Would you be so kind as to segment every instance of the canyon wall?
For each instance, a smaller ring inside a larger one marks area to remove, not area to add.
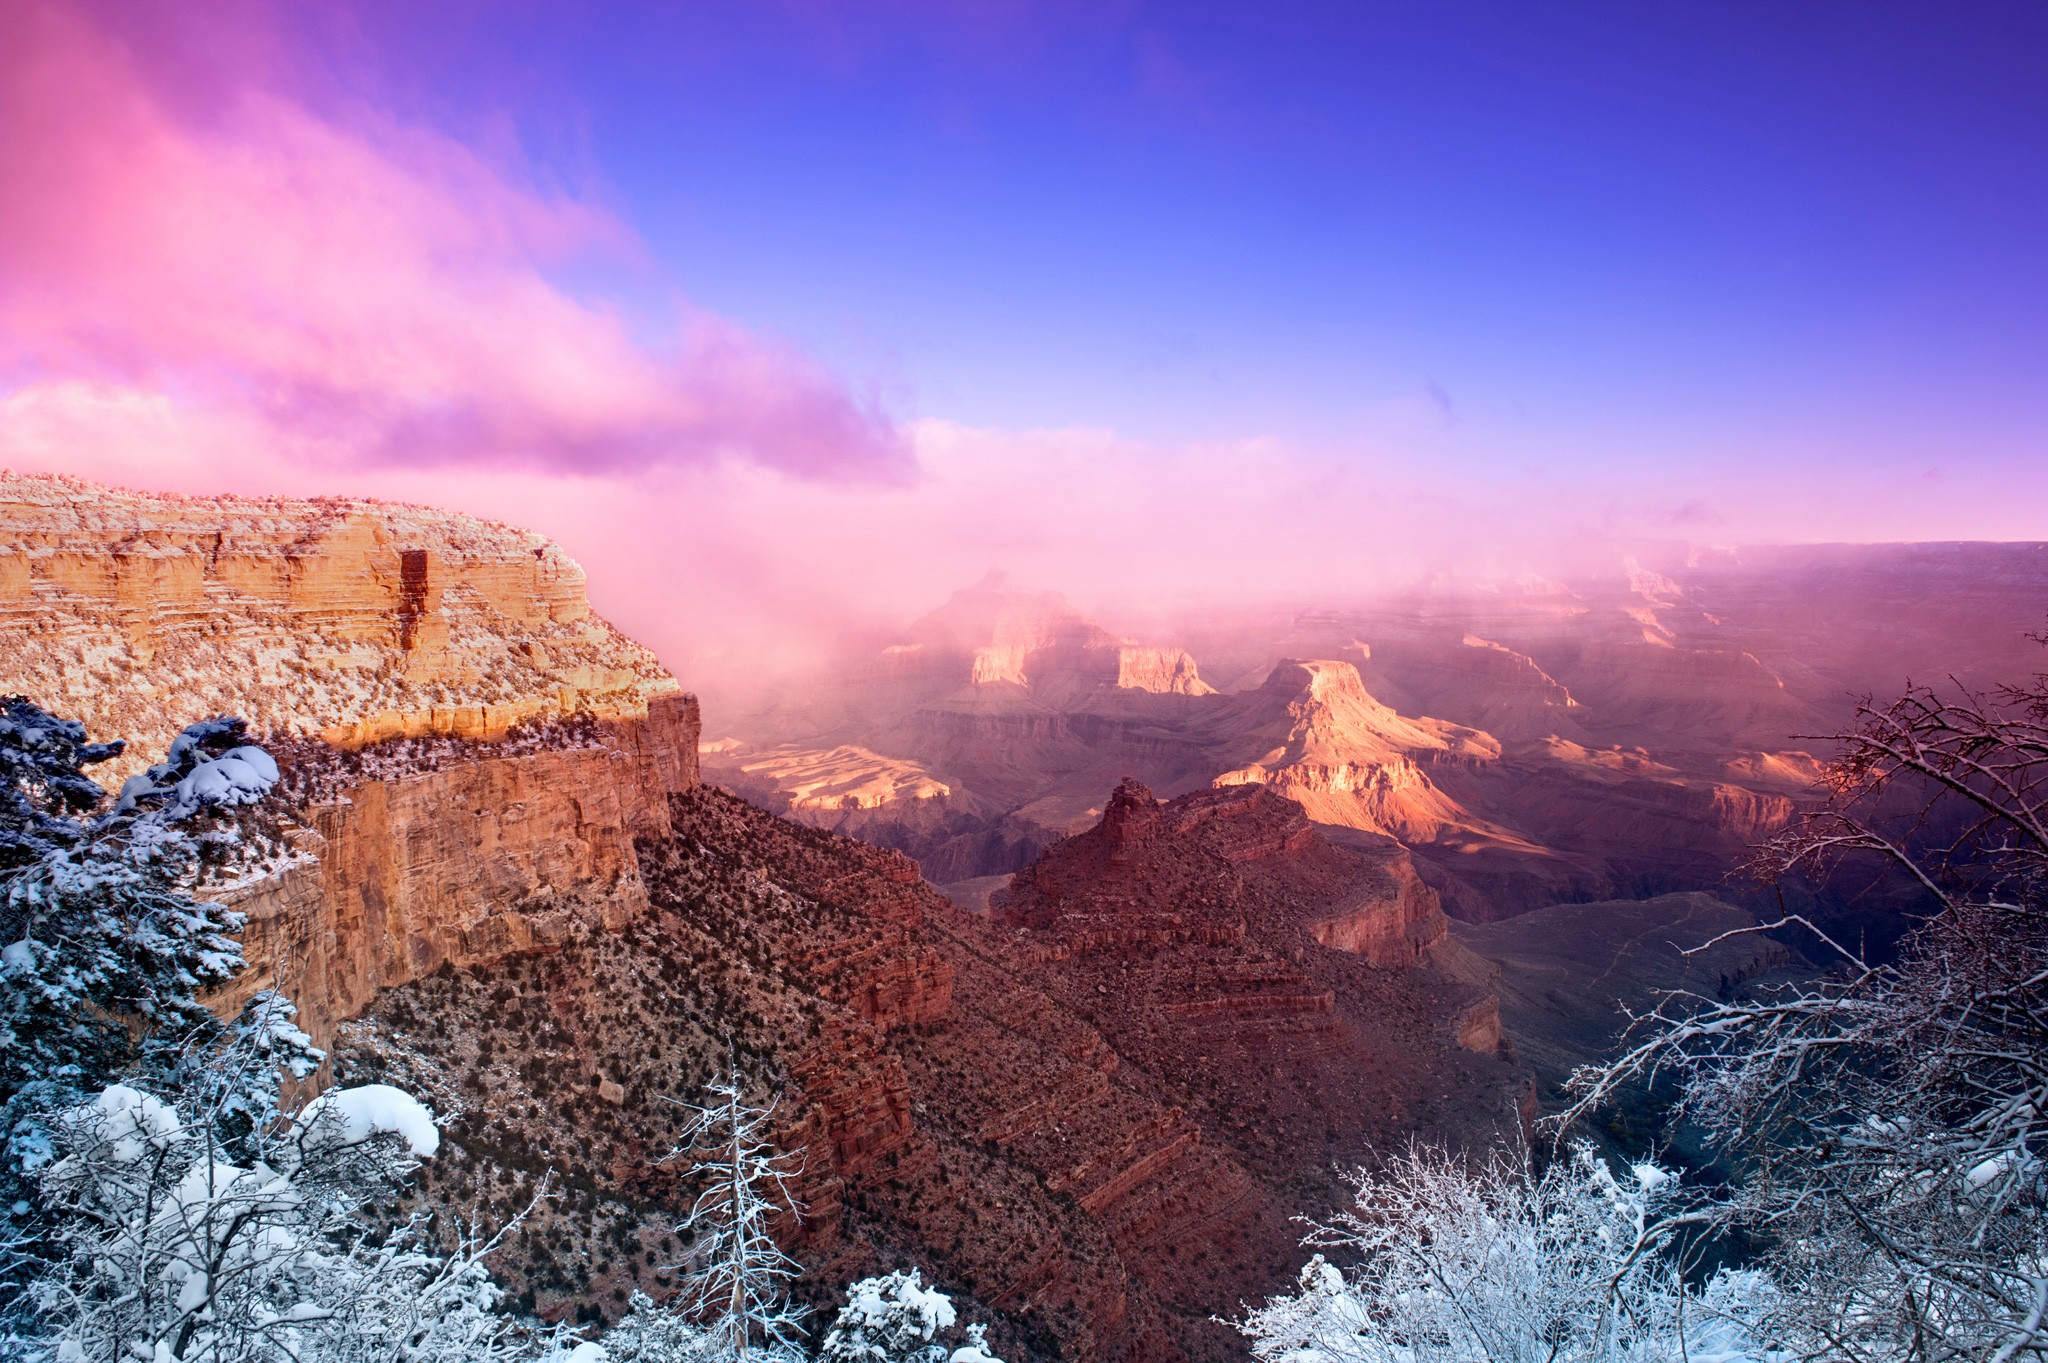
[[[646,720],[650,701],[682,689],[656,658],[590,611],[581,568],[541,535],[448,512],[352,499],[196,498],[130,493],[67,478],[0,473],[0,682],[104,736],[128,739],[130,750],[105,770],[117,780],[150,763],[183,726],[223,711],[239,713],[260,733],[319,737],[344,748],[428,734],[493,739],[522,724],[579,714],[610,720]]]
[[[557,946],[581,923],[615,930],[647,907],[635,840],[669,833],[667,796],[694,784],[694,772],[675,749],[693,747],[698,724],[694,697],[662,695],[651,702],[649,716],[529,743],[469,744],[456,760],[428,765],[386,752],[381,775],[353,772],[299,807],[290,839],[300,855],[278,875],[227,888],[215,896],[247,916],[243,947],[250,967],[219,1001],[229,1008],[261,988],[281,988],[298,1003],[301,1023],[324,1046],[338,1024],[364,1010],[383,989],[410,982],[447,964],[460,967]]]
[[[551,946],[581,920],[614,926],[646,906],[634,839],[668,833],[668,797],[697,785],[698,707],[653,656],[590,611],[582,570],[547,539],[529,532],[436,510],[347,499],[208,499],[126,493],[71,479],[0,474],[0,691],[17,692],[129,748],[94,774],[110,784],[156,760],[184,725],[222,712],[240,714],[284,762],[294,858],[275,876],[208,888],[247,915],[248,970],[222,1006],[259,988],[284,987],[320,1042],[385,989],[438,969]]]

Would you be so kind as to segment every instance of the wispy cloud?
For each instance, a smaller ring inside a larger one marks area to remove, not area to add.
[[[0,11],[0,309],[0,376],[14,409],[67,417],[81,470],[93,463],[92,407],[132,416],[139,402],[214,431],[232,424],[279,454],[341,464],[512,466],[585,475],[734,459],[811,477],[900,479],[910,468],[909,449],[880,407],[790,347],[677,302],[652,340],[615,307],[561,284],[561,269],[593,254],[634,254],[632,230],[599,208],[538,188],[448,136],[365,107],[319,113],[251,73],[200,115],[151,77],[150,56],[70,4],[28,0]]]

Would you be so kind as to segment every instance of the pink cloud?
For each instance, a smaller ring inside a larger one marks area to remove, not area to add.
[[[331,464],[495,465],[591,475],[732,458],[809,476],[903,476],[909,451],[883,413],[792,349],[677,304],[663,340],[649,344],[616,309],[563,287],[548,272],[591,253],[634,254],[633,233],[600,209],[531,187],[451,138],[359,106],[323,116],[269,86],[259,58],[200,107],[134,48],[69,4],[27,0],[0,13],[0,302],[0,377],[16,394],[57,383],[166,396],[201,425],[254,416],[284,449]],[[91,471],[91,432],[78,431],[80,471]]]
[[[657,649],[688,683],[736,696],[765,674],[815,661],[838,632],[907,620],[995,565],[1113,617],[1139,610],[1252,602],[1337,603],[1446,565],[1480,574],[1599,551],[1613,535],[1685,533],[1744,540],[2039,534],[2039,500],[2013,494],[2027,469],[1963,467],[1936,483],[1827,471],[1787,444],[1688,471],[1501,475],[1500,460],[1459,463],[1473,437],[1430,390],[1385,406],[1344,449],[1304,450],[1257,438],[1170,449],[1087,429],[987,430],[931,419],[900,430],[799,354],[679,305],[661,342],[550,274],[590,253],[636,254],[630,229],[588,203],[542,190],[458,141],[342,99],[290,99],[289,63],[258,32],[194,68],[59,2],[0,0],[0,466],[75,472],[130,486],[175,491],[368,495],[436,504],[519,523],[555,537],[586,565],[598,609]]]

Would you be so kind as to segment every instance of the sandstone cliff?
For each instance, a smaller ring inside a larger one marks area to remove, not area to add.
[[[614,925],[646,904],[633,839],[667,832],[668,796],[697,784],[697,707],[653,656],[590,612],[581,569],[542,536],[442,511],[354,500],[207,499],[125,493],[71,479],[0,474],[0,685],[130,745],[109,773],[118,778],[154,760],[184,725],[223,712],[243,715],[284,760],[296,858],[277,876],[218,889],[250,918],[245,945],[253,968],[223,1002],[274,983],[288,988],[320,1041],[384,989],[438,968],[551,946],[580,920]]]
[[[682,690],[655,658],[589,610],[581,569],[543,536],[432,509],[346,499],[191,498],[129,493],[67,478],[0,473],[0,679],[100,733],[126,737],[131,751],[109,768],[119,778],[148,763],[185,724],[224,711],[237,711],[260,733],[317,736],[342,747],[433,734],[491,739],[522,723],[574,714],[642,721],[652,700]]]
[[[489,744],[402,741],[370,750],[367,762],[340,763],[311,745],[280,745],[296,827],[287,836],[301,855],[279,875],[227,888],[216,896],[247,916],[243,947],[250,967],[220,1001],[227,1008],[261,988],[281,987],[299,1003],[302,1024],[324,1046],[339,1023],[362,1012],[382,991],[447,966],[485,964],[515,953],[556,948],[583,924],[616,929],[648,904],[634,839],[668,834],[668,794],[690,786],[673,754],[696,738],[694,701],[656,696],[648,720],[545,729]]]

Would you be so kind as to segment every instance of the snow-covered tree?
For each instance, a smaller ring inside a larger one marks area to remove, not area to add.
[[[222,1078],[162,1095],[120,1083],[50,1117],[48,1149],[31,1170],[51,1254],[28,1290],[37,1329],[14,1342],[18,1353],[59,1363],[188,1363],[449,1363],[537,1358],[554,1346],[553,1336],[524,1327],[494,1310],[500,1295],[482,1264],[496,1240],[468,1233],[449,1256],[432,1251],[420,1221],[384,1228],[374,1214],[440,1144],[435,1122],[412,1096],[382,1084],[328,1092],[275,1121],[275,1056],[288,1020],[274,1017],[236,1030],[197,1062]]]
[[[1678,1113],[1713,1139],[1740,1177],[1718,1215],[1763,1237],[1771,1270],[1784,1289],[1776,1328],[1802,1358],[1854,1360],[2048,1357],[2048,697],[2048,677],[1989,697],[1916,690],[1884,709],[1864,705],[1830,773],[1827,802],[1781,836],[1766,853],[1777,871],[1838,869],[1843,861],[1879,859],[1920,886],[1929,914],[1887,962],[1821,937],[1836,969],[1819,982],[1733,1002],[1679,995],[1638,1023],[1619,1059],[1579,1075],[1580,1112],[1647,1078],[1677,1082]]]
[[[88,743],[84,729],[16,697],[0,702],[0,1114],[5,1144],[0,1164],[0,1206],[8,1210],[0,1242],[0,1318],[22,1310],[21,1288],[44,1260],[37,1197],[26,1170],[48,1158],[51,1114],[71,1108],[117,1078],[148,1075],[158,1089],[177,1082],[170,1072],[220,1040],[225,1026],[201,1002],[205,989],[226,982],[241,967],[237,917],[192,892],[202,858],[233,847],[239,835],[229,821],[209,812],[261,800],[279,774],[268,754],[246,742],[240,720],[212,720],[184,731],[163,763],[130,780],[113,806],[82,769],[122,751],[121,743]],[[242,1023],[268,1026],[267,1004]]]
[[[1747,1323],[1769,1306],[1769,1281],[1751,1273],[1723,1273],[1701,1291],[1688,1287],[1671,1258],[1673,1177],[1653,1165],[1638,1165],[1618,1179],[1590,1147],[1580,1146],[1536,1177],[1504,1154],[1475,1165],[1440,1152],[1413,1150],[1381,1173],[1355,1176],[1355,1206],[1332,1224],[1317,1227],[1305,1243],[1336,1254],[1343,1266],[1318,1253],[1302,1272],[1299,1292],[1274,1299],[1241,1324],[1257,1358],[1295,1363],[1694,1363],[1762,1363],[1776,1356],[1759,1347]]]
[[[736,1066],[709,1085],[709,1102],[682,1105],[691,1114],[669,1160],[690,1160],[689,1177],[703,1184],[688,1216],[676,1229],[694,1242],[696,1263],[676,1294],[677,1309],[719,1341],[719,1358],[773,1360],[802,1358],[801,1323],[809,1309],[788,1301],[788,1286],[803,1270],[776,1245],[770,1224],[779,1214],[801,1211],[788,1186],[798,1169],[795,1157],[778,1151],[769,1137],[776,1106],[756,1107],[746,1101]]]
[[[245,741],[240,719],[219,719],[190,727],[175,741],[166,760],[126,783],[113,809],[81,819],[103,796],[77,768],[119,751],[119,744],[85,744],[83,728],[14,698],[0,709],[0,855],[9,863],[0,870],[0,1101],[34,1090],[40,1103],[59,1102],[154,1055],[162,1042],[181,1044],[215,1024],[200,995],[240,970],[239,916],[194,896],[194,879],[204,854],[237,841],[237,831],[200,813],[256,802],[274,785],[279,771],[267,752]]]
[[[0,697],[0,875],[76,843],[85,831],[79,816],[102,802],[105,792],[82,769],[117,756],[126,748],[123,742],[89,743],[84,724],[50,715],[22,696]]]
[[[915,1269],[857,1281],[848,1290],[848,1298],[826,1336],[816,1363],[1002,1363],[986,1350],[985,1327],[967,1325],[963,1344],[950,1349],[942,1338],[952,1332],[957,1315],[948,1295],[922,1285],[921,1274]]]

